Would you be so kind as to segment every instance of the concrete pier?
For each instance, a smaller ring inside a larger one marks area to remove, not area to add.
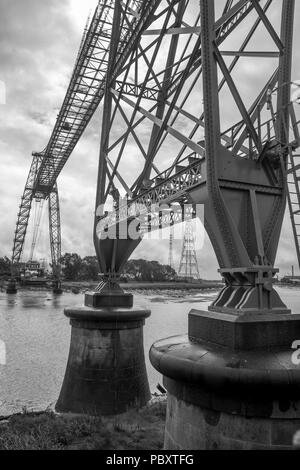
[[[69,318],[72,327],[71,342],[68,362],[62,389],[55,409],[60,412],[67,412],[84,413],[92,415],[112,415],[122,413],[135,406],[144,406],[150,398],[150,393],[144,357],[143,332],[143,327],[146,318],[150,316],[150,311],[141,308],[111,307],[96,308],[92,307],[82,307],[65,309],[65,315]]]
[[[150,358],[153,365],[164,377],[163,383],[168,392],[168,404],[164,447],[168,450],[240,449],[293,449],[293,437],[300,428],[300,367],[292,362],[292,342],[300,338],[300,315],[245,314],[240,316],[211,312],[204,312],[192,310],[189,315],[189,324],[188,335],[170,338],[155,342],[150,351]]]

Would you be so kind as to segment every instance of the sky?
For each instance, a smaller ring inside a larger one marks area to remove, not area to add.
[[[32,158],[31,151],[41,151],[47,144],[68,85],[88,14],[96,6],[97,0],[0,0],[0,179],[0,256],[11,256],[12,246],[18,208]],[[97,165],[98,160],[101,118],[101,107],[96,113],[86,132],[76,148],[59,178],[58,184],[60,193],[62,228],[62,252],[77,252],[82,256],[94,254],[92,237]],[[288,214],[286,214],[276,263],[283,275],[290,272],[292,265],[297,266],[291,227]],[[168,263],[168,239],[162,240],[152,239],[143,241],[134,253],[133,258],[155,259],[163,263]],[[201,248],[197,252],[201,278],[217,279],[217,263],[211,244],[206,234]],[[49,242],[46,227],[46,213],[43,217],[43,229],[40,236],[38,252],[38,257],[49,257]],[[295,44],[299,44],[300,24],[300,0],[296,0],[297,7],[296,12]],[[293,79],[300,79],[300,59],[297,47],[295,49]],[[174,244],[174,258],[177,266],[179,262],[182,240],[176,240]],[[25,251],[25,256],[29,249],[30,235],[29,229]]]

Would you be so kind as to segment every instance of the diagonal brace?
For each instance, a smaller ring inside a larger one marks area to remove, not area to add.
[[[215,42],[213,44],[214,49],[214,53],[220,68],[227,83],[233,97],[243,118],[243,119],[256,147],[259,152],[261,151],[261,143],[250,116],[243,102],[234,82],[228,70],[224,60]]]
[[[284,46],[281,40],[274,29],[268,18],[257,0],[251,0],[258,14],[269,33],[281,53],[283,53],[284,49]]]

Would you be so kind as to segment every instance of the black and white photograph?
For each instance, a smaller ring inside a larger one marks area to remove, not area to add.
[[[137,467],[162,465],[199,465],[204,451],[232,451],[292,451],[300,449],[300,0],[0,0],[0,451],[100,451],[99,465]]]

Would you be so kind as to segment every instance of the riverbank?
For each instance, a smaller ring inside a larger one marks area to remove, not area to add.
[[[128,292],[137,291],[143,292],[152,291],[173,291],[177,290],[182,291],[196,291],[221,289],[224,285],[222,282],[214,281],[185,282],[176,282],[136,282],[120,283],[120,285],[124,290]],[[97,287],[97,283],[86,281],[63,281],[63,290],[66,292],[71,292],[80,293],[84,292],[88,290],[93,290]]]
[[[30,413],[25,411],[21,414],[14,415],[8,419],[0,418],[0,450],[159,450],[163,448],[166,407],[167,398],[162,396],[157,398],[153,398],[147,406],[140,410],[133,410],[115,417],[96,417],[67,414],[57,414],[51,410],[39,413]]]
[[[120,283],[120,285],[126,292],[141,292],[146,293],[152,291],[203,291],[221,289],[225,285],[220,281],[201,281],[197,282],[136,282]],[[62,288],[64,292],[72,292],[76,294],[84,293],[91,290],[93,292],[99,283],[91,281],[62,281]],[[32,286],[28,285],[26,286],[18,286],[18,290],[31,291],[48,291],[50,286]],[[6,291],[6,281],[0,281],[0,291]]]
[[[223,288],[225,284],[220,281],[214,281],[204,280],[197,282],[136,282],[120,283],[121,287],[128,292],[142,293],[147,295],[158,291],[165,292],[169,291],[190,292],[196,292],[217,291]],[[84,293],[88,291],[93,291],[97,287],[98,283],[94,281],[62,281],[62,287],[64,292],[68,292],[76,294]],[[41,287],[43,286],[19,286],[17,290],[32,291],[49,291],[49,286]],[[274,287],[282,287],[295,290],[300,289],[299,285],[276,283]],[[6,282],[2,280],[0,282],[0,291],[5,292],[6,288]]]

